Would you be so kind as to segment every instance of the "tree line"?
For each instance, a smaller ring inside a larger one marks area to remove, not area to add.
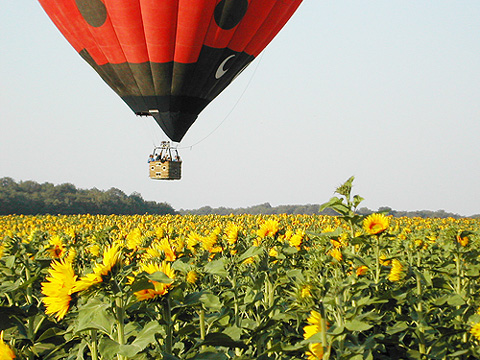
[[[294,205],[286,205],[272,206],[269,202],[249,207],[239,208],[235,208],[221,207],[213,208],[209,206],[205,206],[198,209],[188,210],[180,209],[178,212],[183,215],[187,214],[200,215],[205,215],[214,214],[219,215],[260,214],[272,215],[279,214],[300,214],[311,215],[316,214],[337,216],[338,215],[334,210],[330,209],[320,212],[320,204]],[[376,211],[364,207],[357,209],[357,213],[361,215],[368,215],[375,212],[379,212],[396,217],[404,217],[439,218],[461,218],[461,215],[440,210],[434,211],[429,210],[401,211],[395,210],[388,207],[381,207]],[[474,215],[473,217],[478,217],[478,215]]]
[[[145,214],[182,214],[205,215],[214,214],[218,215],[259,214],[301,214],[310,215],[314,214],[337,215],[333,210],[329,209],[319,213],[320,204],[294,205],[286,205],[272,206],[269,202],[253,206],[237,208],[223,207],[213,208],[209,206],[187,210],[181,209],[177,211],[171,206],[165,202],[145,201],[140,193],[135,192],[128,196],[122,191],[114,187],[105,191],[95,189],[78,189],[75,185],[68,183],[57,185],[46,183],[40,184],[34,181],[23,181],[17,182],[10,177],[0,178],[0,215],[19,214],[29,215],[52,214],[60,214],[64,215],[75,214],[115,214],[122,215]],[[374,212],[379,212],[396,217],[447,218],[461,218],[461,215],[440,210],[434,211],[429,210],[403,211],[394,210],[389,207],[381,207],[376,211],[363,207],[356,212],[362,215],[368,215]],[[473,215],[472,217],[478,218],[480,215]]]
[[[175,210],[167,203],[159,203],[152,201],[145,201],[140,194],[135,192],[128,196],[122,191],[114,187],[105,191],[99,190],[95,188],[86,190],[77,188],[73,184],[67,183],[59,185],[48,183],[40,184],[34,181],[23,181],[17,182],[11,178],[5,177],[0,179],[0,215],[19,214],[29,215],[56,214],[68,215],[73,214],[100,214],[104,215],[115,214],[123,215],[144,214],[176,214]]]
[[[310,215],[319,213],[319,205],[312,204],[304,205],[283,205],[272,207],[269,202],[249,207],[236,208],[222,207],[213,208],[209,206],[205,206],[198,209],[192,209],[188,210],[180,209],[178,212],[183,215],[187,214],[198,215],[208,215],[212,214],[221,215],[226,215],[235,214],[233,215],[250,214],[254,215],[263,214],[269,215],[278,214],[303,214]],[[334,213],[330,214],[334,216]]]

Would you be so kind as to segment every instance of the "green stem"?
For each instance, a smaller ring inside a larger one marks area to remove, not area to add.
[[[8,301],[8,305],[11,306],[14,304],[12,299],[10,295],[7,293],[4,294]]]
[[[321,302],[320,306],[321,322],[321,336],[322,346],[324,350],[324,353],[323,360],[328,360],[329,356],[329,351],[325,353],[325,349],[329,347],[327,343],[327,322],[325,316],[325,310],[323,305]]]
[[[352,240],[355,236],[354,225],[352,220],[350,218],[349,220],[350,230],[351,238]]]
[[[418,300],[417,298],[418,303],[416,307],[418,318],[417,322],[416,320],[418,330],[419,346],[419,350],[420,354],[426,354],[425,333],[423,324],[424,320],[423,307],[422,302],[423,292],[422,294],[421,280],[419,274],[416,274],[417,292]],[[418,267],[417,270],[418,272]]]
[[[34,324],[35,316],[30,316],[27,321],[28,327],[28,335],[29,339],[33,340],[35,335],[34,328]],[[27,304],[32,305],[33,303],[32,287],[31,284],[28,284],[26,291]],[[26,281],[29,282],[31,278],[31,274],[29,269],[27,265],[25,265],[25,273]]]
[[[166,323],[166,331],[165,348],[165,352],[170,355],[172,354],[173,342],[173,325],[172,327],[173,322],[172,321],[171,310],[170,297],[168,292],[166,295],[165,307],[164,305],[163,311],[164,319]]]
[[[26,291],[27,303],[29,304],[33,304],[33,301],[32,288],[30,283],[27,287]],[[30,270],[27,268],[29,267],[25,267],[26,282],[27,281],[28,283],[31,278]]]
[[[235,324],[238,328],[240,325],[239,316],[239,312],[238,297],[237,288],[235,278],[234,276],[231,280],[232,285],[233,289],[234,299],[234,308]]]
[[[97,330],[93,329],[91,331],[91,345],[90,343],[91,359],[94,360],[98,360],[98,356],[97,337]]]
[[[456,262],[456,277],[455,290],[457,294],[461,296],[462,290],[462,283],[463,273],[461,253],[460,254],[458,242],[457,244],[457,252],[455,256]],[[467,334],[465,331],[462,337],[462,342],[466,343],[468,339]],[[458,315],[457,318],[461,323],[462,319],[461,315]],[[460,309],[460,306],[457,306],[457,310]]]
[[[200,333],[200,338],[202,341],[205,340],[206,331],[205,328],[205,311],[203,308],[199,311],[199,315]],[[206,347],[207,346],[203,345],[201,346],[202,350],[206,349]]]
[[[199,312],[200,331],[200,336],[201,340],[204,340],[205,338],[205,310],[202,308]]]
[[[45,319],[48,319],[45,317],[43,317],[39,319],[34,329],[34,333],[37,334],[39,331]]]
[[[351,289],[355,286],[356,282],[356,278],[353,278],[352,284],[347,291],[349,292],[348,296],[350,297],[348,298],[352,297],[351,293],[353,292],[350,289]],[[355,299],[352,299],[352,305],[355,309],[357,307],[357,303]],[[346,291],[345,293],[347,293]]]
[[[380,280],[380,251],[379,238],[380,237],[376,236],[375,255],[375,262],[376,260],[375,267],[375,284],[378,284]]]
[[[117,324],[117,328],[118,342],[120,345],[124,345],[125,343],[124,324],[125,316],[124,302],[123,299],[123,294],[120,294],[116,299],[116,306]],[[126,357],[122,355],[118,354],[117,355],[117,359],[120,360],[126,360]]]
[[[460,295],[462,286],[461,279],[462,281],[462,274],[461,259],[460,254],[457,253],[455,257],[456,259],[456,279],[455,290],[458,295]]]
[[[270,308],[273,307],[274,303],[274,299],[275,287],[273,283],[269,280],[270,285],[269,292],[269,306]]]
[[[267,273],[265,283],[265,295],[266,299],[267,307],[270,308],[273,306],[274,302],[274,287]]]

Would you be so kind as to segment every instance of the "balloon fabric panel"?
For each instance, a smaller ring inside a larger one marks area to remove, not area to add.
[[[170,139],[180,141],[203,109],[230,84],[233,79],[259,54],[285,24],[303,0],[39,0],[44,9],[61,32],[76,50],[97,72],[102,78],[126,103],[137,115],[152,115]]]

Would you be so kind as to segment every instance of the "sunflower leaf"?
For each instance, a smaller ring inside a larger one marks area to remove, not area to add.
[[[220,276],[222,277],[226,277],[227,276],[227,272],[225,269],[224,263],[223,259],[219,259],[208,263],[204,266],[204,271],[207,273]]]
[[[173,280],[164,273],[160,271],[157,271],[151,274],[147,274],[145,275],[148,279],[156,282],[165,284],[169,284],[173,282]]]
[[[132,343],[133,346],[137,346],[142,350],[150,344],[155,342],[155,334],[162,332],[163,328],[157,321],[151,321],[141,330],[136,338]]]
[[[110,335],[113,324],[115,324],[115,318],[108,311],[110,305],[96,298],[92,298],[85,304],[79,307],[78,318],[75,331],[78,333],[87,330],[92,329],[96,329]]]
[[[136,292],[147,289],[153,289],[154,287],[153,283],[151,281],[144,277],[139,277],[141,278],[136,278],[134,282],[131,285],[131,290],[134,292]]]
[[[200,298],[201,303],[208,309],[217,310],[221,309],[223,305],[222,304],[218,296],[217,296],[213,294],[202,294]]]
[[[345,326],[348,330],[353,331],[365,331],[371,328],[373,326],[371,325],[366,323],[355,319],[347,322],[346,322]]]
[[[254,246],[252,246],[242,254],[237,260],[239,262],[241,262],[248,258],[262,254],[264,250],[262,247]]]

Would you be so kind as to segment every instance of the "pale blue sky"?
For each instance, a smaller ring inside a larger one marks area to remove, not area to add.
[[[237,207],[269,202],[273,205],[319,203],[327,201],[333,194],[333,190],[351,175],[356,175],[354,191],[366,199],[363,205],[373,209],[385,205],[399,210],[440,209],[466,215],[480,213],[480,2],[476,0],[419,0],[335,1],[305,0],[288,24],[260,57],[222,94],[203,112],[182,141],[183,179],[178,182],[157,182],[149,179],[146,160],[155,142],[161,141],[161,133],[152,120],[137,117],[75,52],[50,21],[35,0],[7,0],[2,3],[0,43],[0,176],[58,184],[68,182],[82,188],[119,188],[128,194],[138,190],[146,200],[166,201],[176,208],[196,208],[204,205]],[[190,148],[213,131],[226,118],[225,122],[206,139]]]

